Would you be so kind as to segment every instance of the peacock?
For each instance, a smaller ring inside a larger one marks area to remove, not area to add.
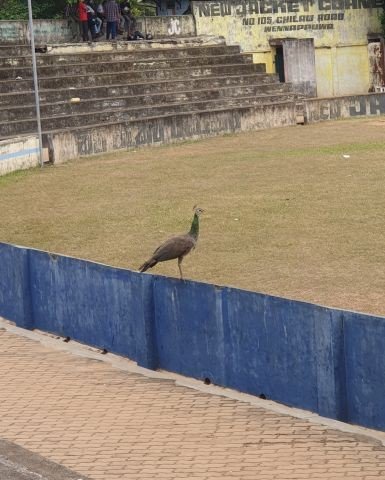
[[[183,279],[183,275],[181,266],[183,259],[191,250],[195,248],[198,240],[199,232],[199,217],[204,211],[204,210],[194,205],[194,215],[190,230],[187,234],[178,235],[170,238],[160,245],[154,252],[151,258],[144,263],[139,269],[140,272],[144,272],[153,267],[160,262],[176,259],[178,259],[178,266],[180,274],[180,278]]]

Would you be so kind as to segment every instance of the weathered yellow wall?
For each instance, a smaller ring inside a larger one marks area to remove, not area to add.
[[[352,94],[359,92],[367,93],[369,88],[369,76],[368,53],[367,44],[361,46],[322,48],[316,49],[315,53],[317,86],[318,97],[345,95]]]
[[[369,69],[368,48],[366,44],[362,46],[348,47],[341,47],[336,49],[336,71],[334,75],[334,95],[351,94],[359,92],[367,93],[369,88]]]
[[[274,56],[274,48],[273,50],[269,49],[269,50],[270,51],[253,53],[253,62],[256,63],[262,63],[266,64],[266,72],[269,73],[274,73],[275,71]]]
[[[224,0],[220,1],[193,1],[193,9],[198,34],[223,35],[229,44],[240,44],[243,51],[252,53],[255,63],[265,63],[267,72],[275,72],[274,48],[269,45],[272,40],[291,38],[301,39],[306,38],[314,38],[317,88],[318,96],[325,96],[366,93],[369,86],[369,64],[367,48],[367,34],[381,31],[379,19],[381,0],[322,0],[290,2],[283,0]]]
[[[315,54],[316,73],[317,83],[317,93],[319,97],[329,96],[333,96],[333,65],[332,61],[333,58],[332,49],[323,47],[323,48],[316,49]]]

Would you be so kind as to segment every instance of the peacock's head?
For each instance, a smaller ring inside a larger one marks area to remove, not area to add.
[[[199,217],[203,212],[204,214],[204,210],[196,205],[193,208],[194,214],[198,216]]]

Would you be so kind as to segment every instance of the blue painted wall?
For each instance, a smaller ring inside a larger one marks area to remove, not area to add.
[[[62,335],[129,357],[147,368],[160,368],[200,379],[208,378],[214,383],[316,412],[322,415],[385,431],[385,318],[337,310],[301,302],[229,288],[138,273],[72,258],[0,243],[0,315],[25,328],[37,328]]]
[[[0,316],[14,320],[20,327],[32,328],[33,324],[30,289],[29,266],[30,254],[29,250],[12,246],[7,244],[0,243]]]

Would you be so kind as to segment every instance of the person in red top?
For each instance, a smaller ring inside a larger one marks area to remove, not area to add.
[[[88,35],[88,22],[87,7],[85,3],[85,0],[79,0],[78,9],[78,16],[80,23],[82,32],[82,36],[84,42],[89,40]]]

